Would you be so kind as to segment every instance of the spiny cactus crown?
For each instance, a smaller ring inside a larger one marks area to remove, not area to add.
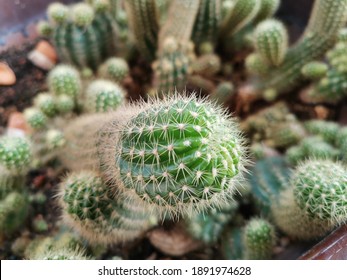
[[[54,96],[48,93],[40,93],[35,97],[34,102],[35,106],[39,108],[46,116],[51,117],[55,116],[56,112],[56,104]]]
[[[47,123],[47,118],[40,109],[34,107],[30,107],[26,109],[25,109],[23,113],[24,113],[24,116],[28,124],[34,129],[40,129],[44,127]]]
[[[66,140],[65,142],[64,134],[59,130],[55,129],[52,129],[48,130],[45,137],[45,141],[47,145],[50,149],[53,149],[61,147],[65,144]]]
[[[56,95],[60,95],[65,94],[69,96],[74,98],[80,93],[81,89],[81,81],[79,73],[74,67],[67,65],[62,64],[57,66],[51,70],[48,76],[48,83],[50,91]]]
[[[72,6],[71,15],[73,22],[77,25],[83,27],[89,25],[90,25],[94,18],[94,11],[92,7],[86,3],[78,3]]]
[[[51,3],[48,7],[47,13],[50,20],[54,22],[59,24],[64,22],[66,21],[68,17],[69,11],[67,6],[63,4],[58,2],[53,2],[55,3]]]
[[[281,64],[285,57],[287,51],[288,45],[288,36],[287,31],[284,25],[280,21],[273,19],[269,19],[262,22],[256,27],[255,32],[255,45],[257,50],[264,59],[271,65],[277,66]]]
[[[74,109],[75,105],[73,98],[65,94],[61,94],[63,95],[59,95],[56,99],[56,105],[57,109],[61,114],[65,114],[70,112]]]
[[[333,222],[340,223],[347,221],[347,175],[346,168],[339,163],[326,160],[309,160],[298,167],[293,175],[292,184],[294,188],[294,193],[296,201],[298,204],[308,215],[325,220],[329,220]]]
[[[246,259],[257,259],[259,260],[264,259],[270,259],[272,255],[273,248],[276,240],[274,226],[267,221],[263,219],[258,218],[254,218],[248,222],[244,230],[243,235],[244,243],[246,251],[245,254]]]
[[[10,169],[21,169],[27,166],[31,159],[31,149],[29,141],[25,138],[21,137],[8,136],[4,136],[0,138],[0,163],[6,167]]]
[[[164,101],[154,103],[151,107],[144,110],[131,119],[121,130],[121,134],[116,154],[116,159],[122,181],[126,188],[133,189],[143,200],[167,211],[177,213],[209,205],[212,201],[216,202],[222,200],[225,195],[234,191],[242,173],[244,162],[244,155],[241,137],[234,122],[218,107],[206,101],[193,98],[172,97]]]
[[[305,126],[308,131],[313,134],[321,136],[324,140],[330,143],[334,143],[339,130],[339,125],[336,123],[331,121],[317,120],[312,120],[305,122]]]
[[[47,249],[42,252],[40,252],[34,256],[35,257],[30,259],[43,260],[87,260],[90,259],[86,256],[84,251],[80,249],[61,248],[58,249],[54,248],[45,248]]]
[[[86,105],[88,112],[105,112],[113,110],[117,108],[123,103],[125,98],[125,94],[122,88],[116,84],[110,81],[104,80],[96,80],[91,83],[87,89],[86,96],[87,100]]]

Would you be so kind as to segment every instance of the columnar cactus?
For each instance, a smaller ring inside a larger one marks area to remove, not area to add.
[[[280,21],[273,19],[269,19],[260,23],[256,28],[254,32],[255,42],[255,46],[257,51],[261,56],[269,65],[278,66],[282,63],[285,57],[287,51],[288,45],[288,34],[286,29],[284,25]]]
[[[261,0],[259,12],[257,14],[254,20],[253,19],[253,24],[257,25],[256,24],[266,19],[271,17],[275,14],[279,7],[281,2],[281,0]]]
[[[280,94],[287,92],[295,87],[300,83],[302,78],[301,73],[301,68],[308,63],[323,56],[333,45],[337,39],[339,34],[339,30],[343,27],[347,19],[347,0],[340,0],[336,1],[332,0],[317,0],[314,5],[313,11],[308,25],[302,37],[299,42],[289,49],[282,64],[278,67],[269,69],[268,73],[262,78],[253,83],[256,95],[260,96],[262,91],[269,88],[273,88]]]
[[[274,226],[267,221],[263,219],[257,218],[252,218],[247,224],[244,229],[243,234],[243,241],[245,249],[245,259],[260,260],[271,259],[272,253],[276,240],[276,238]]]
[[[143,56],[150,61],[154,59],[157,47],[158,40],[159,26],[159,17],[156,6],[156,0],[131,0],[125,2],[126,8],[129,20],[129,26],[134,35],[135,42],[139,50]]]
[[[117,82],[121,83],[124,79],[129,73],[129,67],[127,61],[122,58],[114,57],[107,59],[98,69],[98,73],[101,78],[108,79]]]
[[[116,46],[116,24],[108,11],[109,1],[93,1],[94,7],[86,3],[78,3],[71,6],[71,8],[59,3],[52,3],[47,10],[48,17],[53,31],[50,36],[58,52],[59,57],[63,62],[73,64],[81,68],[88,66],[94,69],[106,58],[114,54]],[[47,30],[47,28],[43,29],[41,24],[41,31]]]
[[[117,84],[107,80],[100,80],[100,79],[92,82],[88,87],[86,91],[85,109],[89,112],[93,113],[100,112],[104,112],[116,110],[119,106],[123,104],[125,100],[125,93],[123,89]]]
[[[200,3],[198,13],[196,17],[193,29],[192,35],[192,39],[195,44],[198,45],[205,42],[209,42],[213,44],[215,43],[218,35],[218,30],[221,18],[221,0],[210,1],[208,0],[201,0]]]
[[[260,9],[260,1],[256,0],[237,0],[233,7],[225,18],[222,23],[220,32],[221,36],[226,36],[232,34],[234,34],[248,24],[255,18],[258,13]]]
[[[225,115],[220,108],[206,101],[198,100],[193,97],[187,98],[175,96],[162,101],[158,101],[139,110],[124,124],[113,124],[113,128],[100,141],[105,141],[99,145],[105,149],[100,151],[105,155],[103,160],[109,180],[117,181],[127,189],[131,190],[147,204],[152,205],[159,212],[165,212],[176,214],[188,212],[220,203],[236,190],[244,168],[245,158],[242,138],[234,122]],[[106,147],[116,147],[109,151]]]
[[[75,229],[85,238],[93,243],[117,243],[133,239],[139,236],[146,230],[150,228],[151,224],[149,214],[136,204],[135,200],[129,199],[124,199],[120,197],[113,199],[109,193],[110,189],[103,183],[101,178],[96,173],[87,171],[69,175],[62,183],[61,190],[61,203],[63,210],[63,221]]]
[[[191,44],[187,43],[180,43],[172,37],[167,37],[163,45],[163,50],[158,60],[153,63],[153,67],[155,74],[154,83],[158,91],[159,95],[174,93],[175,89],[180,90],[184,89],[187,80],[187,76],[190,70],[189,68],[190,57],[192,54],[192,48]]]

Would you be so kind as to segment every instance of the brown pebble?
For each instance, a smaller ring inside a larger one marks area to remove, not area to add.
[[[327,119],[329,115],[329,110],[325,107],[321,105],[317,105],[319,106],[315,106],[314,109],[317,118],[323,120]]]
[[[53,68],[57,62],[57,55],[55,50],[52,45],[50,45],[47,41],[43,41],[43,40],[38,43],[33,51],[29,52],[28,57],[29,60],[36,66],[44,70],[49,70]]]
[[[7,128],[10,129],[19,129],[25,132],[28,132],[28,127],[27,123],[23,114],[19,112],[14,112],[10,114],[8,123]]]
[[[56,63],[58,59],[56,51],[52,45],[46,41],[44,40],[42,40],[37,44],[35,49],[43,54],[47,57],[52,61],[55,63]]]
[[[15,74],[11,68],[5,63],[4,62],[0,62],[0,86],[7,86],[14,85],[16,82],[16,78]]]

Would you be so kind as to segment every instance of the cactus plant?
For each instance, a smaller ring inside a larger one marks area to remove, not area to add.
[[[129,73],[129,67],[127,62],[123,58],[114,57],[107,59],[98,69],[98,73],[101,78],[108,79],[117,82],[121,83],[124,79]]]
[[[193,73],[208,77],[212,77],[213,76],[221,70],[221,62],[220,57],[214,54],[205,54],[196,59],[192,64],[191,67]]]
[[[256,50],[267,63],[272,66],[279,66],[283,61],[286,55],[288,47],[288,36],[287,31],[283,24],[279,21],[274,19],[269,19],[260,23],[256,28],[254,32]]]
[[[254,218],[247,222],[243,232],[243,236],[245,251],[245,259],[261,260],[270,259],[272,255],[273,248],[276,242],[276,238],[274,226],[267,221],[263,219],[259,218]]]
[[[116,47],[116,24],[108,10],[109,1],[93,1],[92,5],[83,2],[75,4],[70,7],[64,5],[60,3],[53,3],[48,7],[47,12],[51,27],[53,30],[50,35],[57,50],[59,57],[63,62],[73,64],[81,68],[88,66],[95,70],[100,63],[108,57],[113,55]],[[42,23],[39,31],[46,33]]]
[[[63,181],[61,189],[61,203],[63,210],[63,221],[75,229],[85,238],[93,243],[116,243],[136,238],[151,226],[149,214],[145,212],[135,204],[132,199],[123,199],[120,197],[113,200],[107,188],[100,177],[96,173],[88,171],[82,172],[70,175]]]
[[[119,86],[115,83],[105,80],[98,79],[92,82],[88,87],[86,91],[86,97],[85,95],[86,100],[84,105],[87,111],[92,113],[99,112],[105,112],[117,109],[124,102],[125,96],[124,90]]]
[[[159,27],[159,14],[158,16],[155,0],[131,0],[125,2],[127,14],[129,19],[129,26],[133,34],[134,34],[135,42],[139,50],[143,55],[147,59],[150,61],[154,59],[157,46]]]
[[[303,66],[301,70],[302,75],[307,79],[313,80],[317,80],[323,78],[326,74],[328,70],[328,68],[327,64],[322,62],[316,61],[312,61]]]
[[[55,99],[51,94],[47,93],[41,93],[37,95],[34,100],[35,107],[36,107],[48,117],[50,118],[55,116],[57,112]]]
[[[235,91],[235,89],[234,85],[230,82],[223,82],[219,84],[213,93],[212,92],[210,98],[220,104],[224,104],[226,101],[232,97]]]
[[[257,96],[261,95],[263,90],[270,88],[274,89],[280,94],[287,92],[301,83],[301,68],[311,61],[321,58],[334,44],[338,38],[339,34],[339,30],[343,27],[347,19],[347,0],[342,0],[334,1],[316,0],[309,23],[301,39],[294,46],[289,48],[284,60],[282,64],[278,67],[269,69],[268,73],[262,78],[256,81],[252,84],[255,90],[254,93]]]
[[[305,127],[311,134],[320,136],[326,141],[333,144],[335,143],[338,132],[340,127],[337,123],[331,121],[315,120],[311,120],[306,122],[305,123]]]
[[[159,212],[163,211],[174,214],[187,212],[220,203],[236,190],[241,177],[245,162],[245,158],[242,138],[234,122],[226,116],[220,108],[204,100],[198,100],[193,97],[187,98],[174,96],[147,106],[136,113],[127,123],[110,129],[119,131],[118,140],[114,139],[115,135],[111,132],[99,145],[103,147],[115,146],[114,151],[102,151],[105,155],[103,160],[109,180],[118,181],[126,188],[133,191],[147,204],[153,205]]]
[[[34,107],[30,107],[24,110],[24,116],[27,122],[30,126],[31,128],[36,129],[40,129],[44,128],[47,124],[47,118],[45,114],[39,109]]]

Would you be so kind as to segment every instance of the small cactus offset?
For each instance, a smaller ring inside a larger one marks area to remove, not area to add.
[[[98,69],[98,73],[101,78],[107,79],[120,83],[124,80],[124,78],[128,76],[129,72],[129,67],[127,61],[122,58],[114,57],[107,59]]]
[[[82,87],[80,75],[78,71],[73,67],[68,65],[62,64],[57,66],[49,72],[48,79],[48,85],[50,90],[53,94],[57,96],[66,95],[70,97],[75,101],[81,93]]]
[[[316,120],[311,120],[304,123],[305,127],[309,133],[320,136],[326,141],[329,143],[333,144],[337,141],[336,140],[337,135],[340,128],[338,124],[334,122],[330,121]]]
[[[7,169],[12,170],[20,171],[20,170],[28,168],[28,165],[30,162],[32,154],[31,149],[31,145],[29,141],[23,137],[9,136],[2,136],[0,139],[0,164],[6,167]]]
[[[27,122],[30,126],[31,128],[36,129],[38,130],[43,128],[47,125],[47,121],[48,121],[46,116],[40,109],[33,107],[31,107],[24,110],[24,116]]]
[[[327,64],[322,62],[316,61],[312,61],[314,62],[310,62],[303,66],[303,67],[301,70],[302,75],[307,79],[314,80],[318,80],[322,78],[327,74],[328,68]]]
[[[285,57],[287,51],[288,45],[288,36],[287,31],[284,25],[280,21],[273,19],[269,19],[262,22],[256,27],[254,36],[255,38],[255,46],[257,51],[261,56],[269,65],[274,66],[279,66],[283,61]]]
[[[267,221],[263,219],[259,218],[253,218],[248,222],[243,231],[243,241],[245,249],[244,258],[252,260],[263,260],[271,258],[273,249],[276,242],[275,227]]]
[[[95,70],[100,63],[108,57],[113,55],[116,47],[116,24],[108,11],[109,1],[92,1],[91,5],[83,2],[75,4],[71,6],[66,6],[60,3],[53,3],[48,7],[47,12],[52,30],[50,36],[57,50],[59,57],[63,62],[73,64],[81,68],[88,66]],[[38,28],[45,36],[47,27],[41,24]]]
[[[119,132],[118,140],[113,139],[112,134],[104,139],[105,143],[101,147],[116,146],[115,150],[110,151],[106,150],[101,153],[112,155],[103,160],[110,180],[115,180],[122,183],[126,189],[132,190],[147,204],[153,205],[160,212],[166,212],[174,214],[184,213],[221,203],[237,190],[237,186],[240,181],[245,162],[245,158],[242,138],[235,123],[218,107],[204,100],[198,100],[193,97],[187,98],[174,96],[162,101],[158,101],[137,111],[128,123],[110,129]]]
[[[86,97],[85,95],[86,100],[84,105],[86,110],[91,113],[104,112],[115,110],[124,103],[125,99],[125,94],[123,89],[117,84],[110,81],[104,80],[99,79],[92,82],[88,87],[86,91]]]
[[[133,239],[139,236],[151,226],[150,217],[143,209],[138,207],[132,199],[125,199],[119,198],[115,200],[111,198],[107,187],[96,173],[87,171],[82,172],[69,175],[62,183],[61,188],[61,203],[63,210],[63,221],[75,229],[85,238],[93,243],[117,243]]]
[[[258,53],[252,53],[246,58],[245,65],[248,73],[253,75],[260,76],[265,75],[270,67],[264,58]]]
[[[55,116],[57,113],[56,102],[54,96],[48,93],[41,93],[37,95],[34,100],[35,107],[36,107],[42,111],[46,116],[50,118]]]
[[[221,62],[220,57],[214,54],[205,54],[196,59],[192,64],[191,67],[193,73],[208,77],[212,77],[221,70]]]

